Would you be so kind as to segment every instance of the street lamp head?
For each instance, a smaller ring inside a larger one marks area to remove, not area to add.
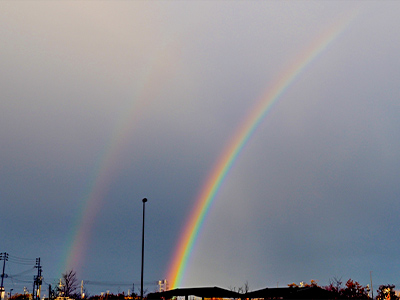
[[[147,198],[143,198],[142,201],[144,203],[148,202],[147,201]]]

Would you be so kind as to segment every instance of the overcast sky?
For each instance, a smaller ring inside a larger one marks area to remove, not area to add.
[[[135,283],[136,292],[140,279],[142,198],[147,197],[146,211],[145,280],[148,291],[156,289],[155,281],[165,278],[182,231],[198,196],[223,151],[253,107],[268,90],[279,75],[327,29],[347,15],[355,16],[346,28],[297,77],[263,120],[235,162],[212,205],[191,256],[182,284],[188,286],[241,287],[247,280],[251,290],[317,280],[320,285],[328,285],[331,278],[354,279],[365,285],[370,283],[370,271],[375,289],[381,284],[391,283],[399,287],[400,167],[400,3],[395,1],[175,1],[0,1],[0,162],[0,213],[0,251],[21,258],[41,258],[45,283],[54,284],[68,266],[68,256],[78,231],[85,232],[84,241],[78,245],[81,262],[76,268],[79,279],[99,283],[85,286],[91,295],[102,291],[125,292]],[[34,268],[10,260],[6,265],[5,289],[21,292],[24,285],[31,291]]]

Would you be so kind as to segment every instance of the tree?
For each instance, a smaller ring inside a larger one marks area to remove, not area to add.
[[[331,292],[336,293],[339,297],[343,289],[342,284],[342,279],[340,278],[334,277],[334,278],[329,280],[329,285],[325,287],[325,289]]]
[[[11,295],[13,296],[8,299],[17,300],[28,300],[30,299],[30,295],[28,294],[22,294],[16,293],[18,294]]]
[[[342,296],[345,298],[365,299],[369,298],[367,289],[361,285],[356,281],[349,279],[346,283],[345,287],[342,292]]]
[[[395,289],[394,291],[395,285],[392,285],[389,284],[385,285],[380,285],[377,291],[378,294],[376,298],[378,300],[396,300],[400,298],[395,295]]]
[[[311,280],[309,285],[308,283],[301,281],[303,282],[299,282],[301,283],[299,284],[294,283],[288,284],[288,287],[294,288],[297,287],[319,287],[317,281],[318,280]]]
[[[230,291],[238,292],[239,293],[243,293],[245,294],[249,292],[250,288],[250,286],[247,280],[246,281],[244,284],[244,286],[238,288],[234,287],[229,287]]]
[[[369,298],[368,291],[368,287],[365,287],[360,284],[356,281],[351,280],[353,279],[348,279],[348,280],[343,288],[341,278],[336,278],[336,277],[331,280],[329,285],[324,288],[327,290],[336,293],[338,298],[349,299],[349,298],[356,299],[367,299]]]
[[[62,296],[67,297],[74,298],[78,298],[78,294],[76,292],[79,286],[79,284],[78,280],[76,276],[76,272],[72,270],[62,274],[60,285],[58,289]]]

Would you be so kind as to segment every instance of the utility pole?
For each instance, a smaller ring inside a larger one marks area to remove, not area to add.
[[[33,293],[33,300],[36,300],[38,297],[40,300],[40,293],[42,281],[42,275],[41,277],[42,269],[42,268],[40,264],[40,258],[36,258],[36,263],[35,268],[39,269],[38,270],[37,276],[34,276]],[[36,286],[36,290],[35,288]]]
[[[81,284],[81,299],[84,299],[85,297],[84,290],[84,286],[83,285],[84,283],[82,279]]]
[[[48,299],[51,300],[53,299],[52,294],[51,284],[49,284],[48,287],[48,296],[49,294]]]
[[[371,293],[372,299],[374,299],[373,292],[372,277],[372,271],[370,271],[370,280],[371,286],[370,290],[371,288]]]
[[[3,299],[4,299],[5,293],[4,284],[3,286],[5,274],[5,262],[8,261],[8,253],[4,252],[5,253],[0,253],[0,260],[3,260],[3,266],[1,278],[0,294],[0,298]]]

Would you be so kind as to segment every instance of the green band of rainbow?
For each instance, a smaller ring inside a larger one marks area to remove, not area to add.
[[[255,131],[272,107],[286,90],[306,67],[334,40],[339,36],[355,17],[357,13],[353,13],[349,17],[341,19],[332,26],[326,31],[299,56],[295,63],[285,70],[271,86],[258,102],[238,131],[234,134],[233,138],[223,152],[218,162],[214,167],[195,203],[195,207],[190,216],[183,232],[180,237],[176,251],[167,275],[167,279],[171,282],[171,288],[178,288],[182,283],[183,277],[185,273],[191,252],[197,239],[207,213],[229,171],[232,167],[238,156]]]

